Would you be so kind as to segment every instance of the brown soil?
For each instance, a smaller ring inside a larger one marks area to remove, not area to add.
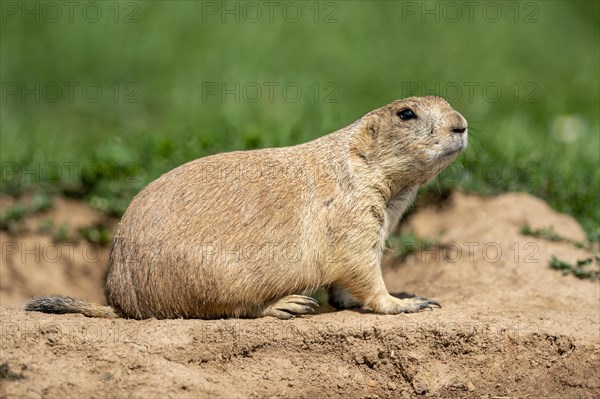
[[[1,334],[0,397],[372,397],[505,397],[600,398],[600,283],[563,275],[547,266],[552,254],[570,263],[591,255],[567,242],[556,242],[520,235],[521,226],[527,223],[533,228],[553,227],[559,235],[577,242],[586,237],[573,218],[553,212],[543,201],[524,194],[513,193],[487,199],[455,192],[443,207],[423,206],[403,225],[421,237],[436,238],[441,245],[408,256],[403,263],[390,250],[384,262],[384,276],[390,292],[420,295],[440,301],[444,308],[409,315],[381,316],[352,311],[328,312],[286,321],[269,318],[253,320],[122,320],[89,319],[79,315],[51,315],[24,312],[18,309],[29,297],[59,293],[103,301],[102,282],[105,274],[108,251],[80,242],[57,258],[50,234],[39,231],[39,222],[45,218],[68,222],[73,229],[106,219],[83,204],[61,199],[48,214],[28,218],[25,230],[16,237],[1,232],[2,260],[0,267]]]

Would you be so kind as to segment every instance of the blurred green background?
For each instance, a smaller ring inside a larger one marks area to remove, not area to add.
[[[153,178],[186,161],[217,152],[300,143],[341,128],[371,110],[400,97],[433,93],[445,96],[469,120],[470,146],[455,164],[426,189],[442,193],[456,187],[487,194],[518,190],[529,192],[547,200],[555,209],[573,215],[582,223],[591,239],[598,240],[600,212],[600,5],[596,1],[487,2],[251,2],[205,2],[183,1],[111,2],[19,2],[3,1],[1,29],[1,128],[2,193],[13,195],[30,192],[58,193],[85,199],[98,208],[119,215],[138,191]]]

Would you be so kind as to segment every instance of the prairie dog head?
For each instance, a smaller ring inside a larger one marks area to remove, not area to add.
[[[400,179],[402,183],[413,183],[422,184],[428,181],[452,161],[467,146],[468,136],[466,119],[449,105],[444,98],[433,96],[413,97],[395,101],[383,107],[366,114],[362,119],[361,139],[356,142],[355,152],[365,161],[375,164],[387,175],[394,179]]]

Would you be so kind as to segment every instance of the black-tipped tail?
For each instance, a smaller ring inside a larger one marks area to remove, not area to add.
[[[82,314],[87,317],[106,318],[117,318],[121,317],[116,310],[109,306],[104,306],[98,305],[86,300],[63,296],[54,296],[50,297],[36,298],[25,305],[24,309],[27,311],[36,311],[45,313],[64,314],[73,313]]]

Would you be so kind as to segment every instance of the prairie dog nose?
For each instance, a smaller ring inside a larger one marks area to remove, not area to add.
[[[450,118],[450,122],[451,130],[453,133],[457,133],[461,134],[465,132],[467,129],[468,125],[466,120],[460,113],[456,112],[454,112],[454,113]]]

